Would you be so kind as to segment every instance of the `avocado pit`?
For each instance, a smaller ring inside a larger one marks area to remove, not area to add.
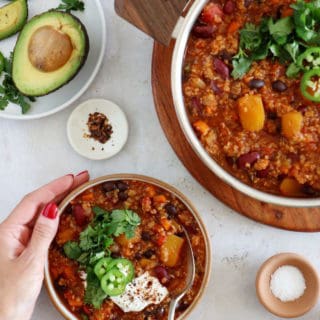
[[[50,26],[43,26],[35,31],[30,40],[28,49],[28,53],[30,61],[33,66],[39,70],[43,72],[52,72],[57,70],[64,66],[69,60],[72,54],[73,50],[73,46],[70,37],[66,34]]]

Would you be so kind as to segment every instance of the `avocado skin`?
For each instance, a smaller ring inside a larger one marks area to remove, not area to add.
[[[28,19],[29,12],[27,0],[23,0],[24,6],[24,14],[21,16],[19,21],[9,32],[3,33],[0,32],[0,40],[2,40],[8,38],[22,30]],[[8,6],[13,4],[13,2],[12,1],[12,3],[5,5]]]
[[[48,12],[56,12],[60,14],[71,16],[79,25],[80,26],[85,38],[85,50],[81,60],[81,62],[77,72],[64,83],[60,86],[49,92],[41,94],[33,95],[31,95],[18,88],[13,77],[13,81],[15,85],[19,92],[26,96],[33,97],[38,97],[45,96],[54,92],[58,90],[66,85],[76,77],[83,67],[88,57],[88,56],[90,49],[90,42],[87,30],[79,18],[70,13],[60,11],[58,10],[52,9],[50,10],[34,16],[32,19],[38,18],[39,17]],[[16,47],[19,41],[21,34],[20,32],[13,53],[13,64],[16,50]]]

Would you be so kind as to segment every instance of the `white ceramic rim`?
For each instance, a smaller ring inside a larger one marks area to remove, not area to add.
[[[171,70],[171,85],[173,97],[173,101],[180,125],[186,137],[193,149],[208,168],[222,180],[239,191],[247,195],[260,201],[288,207],[315,207],[320,205],[320,198],[314,198],[302,199],[279,196],[257,190],[243,183],[225,170],[209,155],[200,142],[195,133],[190,123],[184,103],[182,87],[182,72],[186,46],[191,30],[202,9],[208,0],[195,0],[181,24],[181,28],[176,33],[177,37],[173,54]]]
[[[102,40],[101,38],[102,44],[101,51],[98,58],[97,63],[91,75],[87,81],[77,93],[77,94],[60,106],[48,111],[33,115],[16,115],[12,114],[0,113],[0,118],[16,120],[20,120],[19,121],[39,119],[52,115],[68,107],[72,104],[83,95],[92,83],[97,75],[102,64],[106,48],[107,30],[106,25],[106,21],[103,8],[100,0],[95,0],[98,8],[98,13],[100,17],[102,24]]]
[[[208,232],[199,212],[196,209],[188,198],[176,188],[167,183],[152,177],[136,174],[111,174],[109,175],[103,176],[90,181],[80,186],[69,194],[59,205],[59,213],[60,215],[70,202],[72,200],[89,188],[100,184],[107,181],[126,180],[134,180],[149,183],[157,186],[175,195],[188,209],[196,220],[202,232],[205,241],[206,257],[206,262],[205,260],[206,267],[202,284],[198,293],[190,306],[177,320],[181,320],[186,319],[194,312],[205,293],[211,277],[212,251],[210,238]],[[44,279],[45,285],[50,299],[56,308],[63,316],[66,320],[78,320],[78,318],[68,310],[64,304],[60,299],[53,285],[49,270],[49,260],[48,255],[45,262]]]

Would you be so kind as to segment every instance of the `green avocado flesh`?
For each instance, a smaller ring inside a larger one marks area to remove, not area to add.
[[[28,15],[28,11],[27,0],[16,0],[0,8],[0,40],[7,38],[16,33],[22,29],[27,20]]]
[[[89,42],[86,30],[82,24],[77,18],[70,14],[59,11],[49,11],[37,16],[36,16],[27,23],[21,32],[14,50],[12,70],[12,74],[13,80],[18,90],[26,96],[42,96],[56,90],[70,81],[79,71],[85,62],[89,49]]]

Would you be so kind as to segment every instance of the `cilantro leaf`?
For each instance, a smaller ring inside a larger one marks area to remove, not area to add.
[[[101,289],[100,282],[99,280],[92,269],[93,268],[89,268],[88,270],[87,268],[87,280],[86,278],[87,283],[87,287],[85,293],[84,299],[85,303],[90,304],[92,304],[96,309],[100,308],[102,304],[104,299],[108,297],[107,296],[105,292]]]
[[[274,23],[272,19],[269,20],[269,24],[268,25],[270,34],[276,42],[280,45],[284,45],[287,41],[288,36],[292,33],[294,25],[293,24],[292,17],[287,17],[279,20],[275,22]]]
[[[77,0],[61,0],[62,4],[60,4],[57,8],[57,10],[60,10],[68,12],[73,11],[84,11],[85,9],[85,5],[83,1]]]
[[[63,246],[64,252],[68,258],[75,260],[79,258],[81,254],[81,250],[77,242],[73,241],[69,241]]]

